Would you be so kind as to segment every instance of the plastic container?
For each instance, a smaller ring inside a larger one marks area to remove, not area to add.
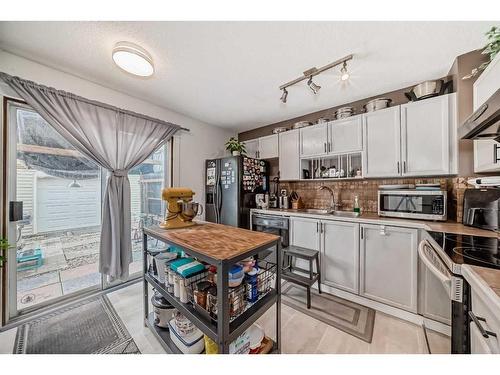
[[[238,279],[244,276],[243,267],[239,265],[235,264],[237,265],[233,265],[229,272],[229,279]]]
[[[259,295],[258,282],[258,268],[254,267],[251,271],[246,274],[245,279],[246,295],[246,299],[250,302],[254,303],[253,302],[257,301]]]
[[[187,354],[198,354],[202,353],[205,347],[205,343],[203,339],[203,333],[197,328],[191,333],[185,336],[181,336],[177,330],[175,323],[175,319],[171,319],[169,322],[169,329],[170,337],[173,342],[179,349],[182,353]]]
[[[155,262],[158,276],[158,280],[162,283],[166,283],[166,277],[165,270],[166,264],[176,258],[176,254],[167,252],[166,252],[158,254],[154,258]]]

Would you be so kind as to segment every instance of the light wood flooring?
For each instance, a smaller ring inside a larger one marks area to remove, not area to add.
[[[397,354],[424,354],[428,353],[424,332],[421,327],[379,312],[376,313],[373,338],[371,343],[367,343],[282,304],[282,353],[369,354]],[[143,325],[142,290],[142,283],[137,283],[108,294],[110,300],[142,353],[164,353],[163,349],[151,332]],[[432,353],[449,353],[450,347],[449,337],[428,330]],[[0,333],[0,353],[12,353],[16,332],[16,328]],[[258,322],[265,330],[267,335],[274,337],[274,324],[275,320],[274,309],[270,309],[264,316],[260,318]]]

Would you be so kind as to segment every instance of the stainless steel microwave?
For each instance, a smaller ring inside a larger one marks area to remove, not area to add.
[[[447,221],[447,192],[440,190],[417,190],[410,189],[406,190],[378,190],[378,215],[381,216],[414,219],[420,219],[442,221]]]

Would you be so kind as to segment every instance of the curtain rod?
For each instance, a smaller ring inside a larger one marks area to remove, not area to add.
[[[112,110],[129,115],[135,117],[145,119],[149,121],[152,121],[170,126],[174,126],[181,130],[189,132],[191,130],[182,126],[166,121],[162,120],[132,111],[120,108],[109,104],[94,100],[90,99],[62,90],[55,89],[55,88],[36,83],[36,82],[24,79],[17,76],[12,76],[4,72],[0,72],[0,77],[6,84],[8,81],[17,80],[22,81],[23,83],[32,87],[39,88],[46,91],[56,93],[63,96],[107,109]]]

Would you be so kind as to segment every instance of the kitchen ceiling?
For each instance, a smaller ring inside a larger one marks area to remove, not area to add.
[[[484,33],[492,26],[492,22],[0,22],[0,48],[13,53],[143,99],[208,123],[241,131],[386,92],[447,74],[455,56],[482,47],[485,43]],[[112,48],[120,41],[136,43],[152,54],[156,73],[150,78],[136,78],[118,69],[111,58]],[[351,77],[347,84],[340,84],[340,66],[314,78],[314,82],[323,87],[317,95],[313,95],[304,82],[289,88],[287,104],[280,102],[280,85],[299,76],[306,70],[314,66],[319,67],[352,53],[355,58],[347,64]]]

